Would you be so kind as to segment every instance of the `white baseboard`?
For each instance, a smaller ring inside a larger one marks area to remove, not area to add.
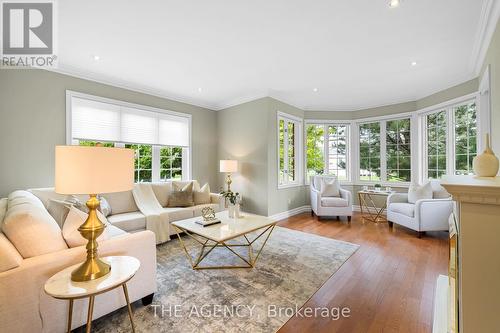
[[[306,212],[311,212],[311,208],[310,204],[305,206],[298,207],[287,211],[282,212],[269,216],[273,221],[278,221],[296,215]]]
[[[311,207],[310,205],[307,205],[299,207],[286,211],[282,212],[269,216],[273,221],[277,221],[291,217],[302,213],[309,212],[311,211]],[[353,211],[357,212],[361,212],[361,209],[359,205],[353,205]],[[386,211],[385,211],[381,214],[385,216],[386,216]]]

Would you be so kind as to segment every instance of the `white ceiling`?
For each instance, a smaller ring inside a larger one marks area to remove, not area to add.
[[[219,109],[264,96],[271,96],[301,108],[312,110],[353,110],[414,100],[473,78],[473,50],[480,24],[481,11],[484,0],[403,0],[400,8],[390,9],[387,0],[214,0],[207,1],[173,0],[124,1],[120,0],[58,1],[59,63],[61,71],[136,89],[214,109]],[[99,55],[100,61],[94,61],[94,55]],[[415,60],[418,66],[410,66]]]

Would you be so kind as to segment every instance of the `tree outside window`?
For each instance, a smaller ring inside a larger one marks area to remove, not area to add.
[[[152,182],[152,145],[132,144],[126,144],[125,148],[135,149],[135,159],[134,163],[135,169],[134,176],[135,182]]]
[[[476,109],[476,103],[471,103],[458,106],[454,110],[455,140],[455,174],[460,175],[466,175],[473,174],[472,167],[472,161],[477,153],[477,132]]]
[[[325,130],[324,125],[317,125],[311,124],[307,125],[306,132],[306,145],[307,171],[307,175],[308,179],[312,176],[316,175],[320,175],[324,173],[325,169],[324,146],[324,138]]]
[[[373,123],[361,124],[359,127],[360,170],[359,179],[367,181],[379,181],[381,176],[380,153],[380,122],[375,122]]]
[[[160,147],[160,181],[173,180],[182,180],[182,147]]]
[[[405,119],[386,121],[386,166],[387,172],[386,171],[387,181],[396,182],[409,182],[411,179],[411,145],[410,118]]]

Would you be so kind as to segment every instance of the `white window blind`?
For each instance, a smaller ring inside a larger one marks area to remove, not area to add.
[[[71,133],[72,139],[116,142],[170,146],[183,147],[189,147],[189,118],[181,116],[143,110],[138,108],[128,107],[116,104],[103,102],[71,96]]]
[[[120,141],[120,107],[112,104],[103,103],[77,98],[72,98],[72,135],[73,139],[112,141],[110,142]]]

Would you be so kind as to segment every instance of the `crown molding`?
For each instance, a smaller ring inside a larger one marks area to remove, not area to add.
[[[192,105],[213,111],[217,110],[217,105],[213,104],[205,103],[199,101],[191,98],[172,94],[145,86],[131,83],[116,78],[104,77],[96,73],[83,71],[71,66],[60,66],[57,68],[44,68],[44,70],[94,82],[128,90],[149,95],[152,96],[170,100],[176,102]]]
[[[475,77],[479,75],[483,65],[489,46],[497,25],[497,23],[500,17],[500,0],[486,0],[483,5],[480,17],[478,28],[476,35],[475,42],[473,47],[470,68]]]

